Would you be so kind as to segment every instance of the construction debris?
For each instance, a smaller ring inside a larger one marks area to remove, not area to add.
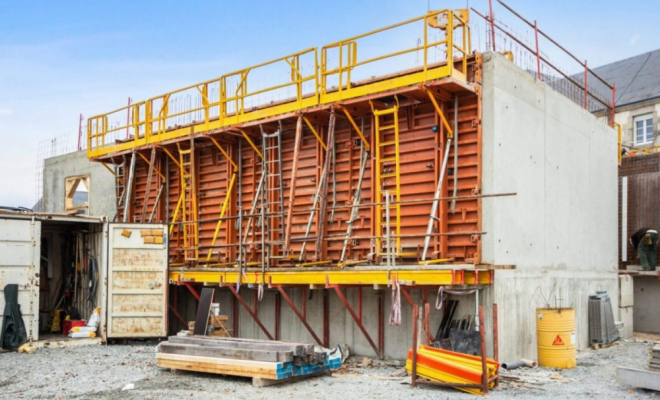
[[[318,348],[311,344],[231,338],[226,338],[203,336],[171,336],[168,341],[159,344],[156,351],[157,367],[238,376],[253,378],[253,385],[261,386],[288,381],[292,378],[315,376],[340,367],[342,362],[342,351],[339,346],[334,350]]]
[[[482,362],[481,357],[478,357],[435,348],[427,346],[420,346],[417,352],[417,367],[416,374],[431,381],[450,383],[456,383],[455,388],[469,393],[478,394],[483,394],[483,389],[477,388],[465,387],[460,385],[471,384],[478,385],[482,383]],[[489,381],[488,387],[493,388],[496,382],[489,379],[496,377],[500,364],[496,361],[492,359],[487,359],[487,374]],[[412,362],[413,352],[410,350],[406,364],[406,368],[408,372],[412,372]]]

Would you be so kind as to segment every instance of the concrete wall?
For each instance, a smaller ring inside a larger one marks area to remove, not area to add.
[[[658,307],[658,299],[660,299],[660,281],[657,276],[634,276],[634,302],[632,315],[634,332],[660,334],[660,307]]]
[[[499,265],[515,264],[516,270],[496,271],[493,299],[500,308],[500,359],[536,358],[535,308],[547,306],[575,307],[576,311],[578,346],[582,348],[588,346],[588,322],[587,309],[588,295],[597,290],[607,290],[611,295],[615,316],[618,305],[617,262],[618,258],[617,211],[617,138],[615,131],[565,97],[498,55],[489,53],[484,55],[483,78],[483,193],[517,192],[517,196],[483,199],[483,206],[483,262]]]
[[[387,289],[378,292],[370,288],[363,288],[363,323],[375,343],[378,344],[378,295],[384,296],[385,340],[385,357],[393,359],[405,359],[412,343],[411,327],[412,309],[402,297],[401,317],[403,323],[399,326],[388,325],[391,308],[391,290]],[[334,291],[330,289],[329,294],[330,340],[331,347],[341,344],[348,344],[352,354],[375,358],[376,354]],[[281,305],[281,340],[317,343],[288,305],[282,298]],[[319,338],[323,340],[323,290],[314,290],[312,299],[307,300],[307,320]],[[258,303],[258,316],[269,331],[274,334],[275,299],[276,291],[266,290],[262,301]],[[245,309],[239,304],[239,337],[268,339]],[[194,321],[196,302],[185,287],[178,287],[179,293],[178,307],[185,320]],[[221,314],[229,316],[228,328],[232,329],[233,295],[226,289],[217,289],[216,301],[220,303]],[[475,313],[474,296],[450,296],[450,298],[461,301],[454,317],[462,318],[466,315]],[[430,330],[434,336],[440,324],[443,310],[436,310],[434,306],[437,293],[433,290],[429,290],[430,309]],[[254,307],[254,290],[243,285],[241,295],[251,307]],[[289,297],[301,308],[301,288],[291,288],[286,290]],[[353,288],[343,292],[357,313],[357,289]],[[409,292],[414,302],[422,303],[423,293],[417,289]],[[184,329],[176,319],[170,318],[170,333]],[[170,286],[171,290],[177,290],[177,286]]]
[[[90,175],[89,202],[89,215],[96,216],[107,216],[111,221],[116,213],[115,197],[114,193],[115,189],[114,176],[104,167],[99,163],[91,162],[87,159],[85,150],[47,159],[44,162],[42,211],[49,213],[59,213],[64,212],[65,196],[65,180],[69,177],[81,175]]]

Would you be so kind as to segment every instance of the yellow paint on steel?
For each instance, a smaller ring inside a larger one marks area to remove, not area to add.
[[[137,154],[144,160],[147,164],[148,165],[153,168],[153,169],[163,180],[164,181],[166,180],[165,176],[161,173],[155,165],[151,165],[150,161],[142,154],[138,152]]]
[[[619,123],[615,123],[616,128],[617,126],[618,140],[618,163],[619,167],[621,165],[622,157],[622,127]]]
[[[213,138],[209,136],[209,138],[216,146],[230,163],[231,163],[234,169],[238,169],[238,165],[234,162],[222,146]]]
[[[177,166],[180,170],[181,169],[181,165],[179,162],[167,148],[163,147],[162,148],[166,154],[170,157]]]
[[[453,138],[454,134],[453,130],[448,123],[448,122],[444,114],[438,104],[433,94],[430,89],[426,88],[426,92],[432,103],[436,111],[439,115],[443,124],[443,125],[447,131],[447,138]]]
[[[320,66],[318,48],[312,48],[186,87],[140,102],[89,118],[87,131],[88,157],[93,158],[138,147],[211,131],[328,104],[448,77],[466,82],[467,68],[467,58],[471,53],[470,31],[465,10],[440,10],[430,12],[422,16],[324,46],[321,51]],[[423,23],[425,33],[423,44],[359,61],[357,40],[414,23]],[[351,75],[354,69],[407,54],[413,54],[423,50],[422,67],[419,71],[395,75],[376,81],[355,86],[351,83]],[[284,65],[289,68],[291,73],[288,81],[258,90],[249,91],[250,76],[254,75],[253,71],[277,64]],[[265,104],[260,108],[246,108],[246,99],[259,95],[280,91],[291,87],[295,88],[296,97],[283,103]],[[200,92],[201,101],[174,113],[170,113],[169,104],[174,95],[185,95],[187,91]],[[447,19],[444,39],[428,42],[428,27],[439,15]],[[195,115],[202,112],[204,118],[187,126],[167,128],[167,121],[175,117]],[[429,49],[443,46],[453,51],[446,51],[445,64],[429,64],[427,59]],[[132,114],[133,118],[127,124],[109,124],[109,117],[114,114],[125,115]],[[314,58],[314,71],[303,73],[301,67],[301,56]],[[339,49],[339,66],[331,68],[328,64],[328,50]],[[115,135],[129,129],[133,129],[133,139],[119,143],[115,142]],[[219,88],[218,101],[209,100],[209,88],[212,84]],[[463,58],[458,69],[454,64],[454,51]],[[234,93],[228,93],[228,87],[234,80],[239,81]],[[454,30],[461,30],[461,41],[454,43]],[[331,83],[333,76],[339,76],[339,85],[335,87]],[[211,120],[211,111],[219,113],[217,119]],[[305,93],[302,88],[306,84],[312,87]],[[159,107],[157,116],[152,115],[154,108]]]
[[[240,129],[238,129],[238,130],[243,136],[247,141],[251,147],[262,160],[263,160],[263,155],[259,149],[244,130]]]
[[[101,163],[103,167],[104,167],[112,174],[114,175],[112,176],[116,176],[115,170],[114,172],[106,163]]]
[[[325,150],[327,150],[327,147],[323,140],[311,123],[304,115],[303,117],[302,117],[308,127],[312,132],[316,138],[323,148]]]
[[[274,285],[324,285],[327,279],[328,284],[349,285],[387,285],[393,279],[411,285],[426,286],[453,285],[460,284],[453,281],[454,273],[451,269],[393,270],[389,271],[385,268],[376,270],[340,270],[312,271],[304,269],[297,269],[293,271],[286,271],[270,270],[262,274],[261,270],[257,271],[247,271],[240,281],[244,284],[266,284],[270,283]],[[170,269],[169,278],[173,281],[179,281],[200,282],[212,284],[222,283],[231,284],[237,283],[239,278],[239,269],[212,270],[208,268],[202,269]],[[486,277],[490,276],[487,271],[476,271],[481,276]],[[488,279],[487,285],[493,283]],[[469,273],[474,271],[465,271]]]
[[[383,180],[391,177],[395,177],[394,191],[389,191],[390,195],[394,195],[395,201],[395,226],[396,246],[394,252],[401,253],[401,192],[400,163],[399,132],[398,105],[391,108],[382,110],[373,110],[375,118],[375,131],[376,181],[376,197],[379,203],[376,207],[376,230],[378,237],[376,240],[376,248],[379,253],[382,249],[381,245],[382,241],[381,236],[387,236],[382,233],[383,218],[383,207],[380,203],[382,200],[385,186]],[[393,173],[387,173],[383,174],[384,164],[390,159],[384,157],[385,148],[394,145],[394,160],[395,164]],[[393,115],[393,121],[392,125],[381,126],[381,117],[386,115]],[[393,130],[393,140],[385,140],[385,135],[384,131]]]
[[[362,131],[358,126],[351,115],[346,108],[342,107],[342,109],[347,118],[351,124],[358,134],[365,148],[365,151],[369,152],[370,150],[370,146]]]
[[[216,241],[226,212],[228,208],[229,202],[237,175],[237,171],[233,172],[223,203],[218,221],[216,227],[209,251],[206,258],[207,261],[210,261],[211,255],[212,255],[213,247]]]
[[[538,349],[538,361],[540,366],[565,369],[574,368],[576,364],[576,341],[575,318],[575,310],[571,308],[561,308],[555,309],[544,308],[536,310],[537,341]]]

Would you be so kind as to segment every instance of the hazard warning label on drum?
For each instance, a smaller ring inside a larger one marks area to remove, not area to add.
[[[551,344],[554,346],[561,346],[565,345],[565,344],[561,338],[560,335],[557,335],[553,343]]]

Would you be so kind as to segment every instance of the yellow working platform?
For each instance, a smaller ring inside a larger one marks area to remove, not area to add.
[[[387,94],[393,90],[422,84],[447,78],[458,86],[465,85],[471,46],[468,11],[461,9],[432,11],[422,16],[323,46],[320,51],[315,47],[192,85],[89,118],[87,125],[87,150],[89,158],[99,159],[107,155],[204,133],[215,133],[226,131],[248,137],[248,133],[241,130],[246,124],[288,114],[309,112],[355,99],[369,100],[370,96]]]
[[[471,265],[465,265],[466,269],[454,265],[450,268],[415,266],[403,266],[394,268],[389,271],[380,266],[368,267],[357,267],[346,270],[334,270],[308,268],[302,269],[283,268],[279,269],[271,269],[262,273],[261,269],[249,269],[245,271],[245,275],[241,281],[242,284],[302,285],[387,285],[394,280],[406,286],[446,286],[469,285],[489,285],[493,283],[494,277],[493,270],[477,270]],[[169,278],[173,282],[190,282],[214,284],[237,284],[239,277],[239,270],[234,268],[170,268]]]

